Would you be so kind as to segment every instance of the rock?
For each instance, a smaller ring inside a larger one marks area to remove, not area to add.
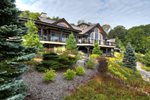
[[[85,67],[86,63],[85,60],[79,60],[76,62],[76,66],[81,66]]]

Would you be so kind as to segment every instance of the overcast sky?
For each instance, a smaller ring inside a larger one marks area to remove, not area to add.
[[[55,16],[59,16],[61,18],[65,18],[68,22],[76,24],[78,20],[84,20],[88,22],[96,23],[100,23],[101,25],[106,24],[108,24],[114,27],[118,25],[122,25],[126,27],[127,28],[131,28],[129,27],[145,24],[150,24],[150,0],[16,0],[16,4],[19,9],[22,10],[29,10],[35,12],[45,12],[51,17]]]

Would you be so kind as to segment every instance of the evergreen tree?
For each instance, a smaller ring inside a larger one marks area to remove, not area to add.
[[[124,54],[123,63],[124,66],[132,69],[135,71],[136,69],[136,58],[134,53],[134,49],[132,47],[130,43],[129,42],[126,48],[126,50]]]
[[[25,25],[28,30],[27,29],[27,34],[23,36],[24,42],[23,40],[23,45],[28,48],[36,48],[39,52],[39,50],[43,49],[43,47],[42,42],[41,44],[39,38],[38,33],[38,29],[32,20],[28,20],[25,24]]]
[[[19,14],[19,12],[15,5],[15,0],[1,0],[0,5],[0,99],[3,100],[23,100],[26,95],[25,89],[25,85],[24,85],[22,80],[20,76],[21,76],[23,72],[27,69],[25,65],[22,63],[21,62],[25,60],[29,60],[32,58],[32,54],[28,54],[28,50],[27,50],[20,44],[22,43],[21,39],[21,35],[23,31],[19,27],[17,22],[18,22],[17,17]]]
[[[73,52],[77,52],[78,47],[77,49],[77,43],[75,38],[72,32],[69,36],[69,37],[66,42],[66,49],[69,51]]]
[[[95,54],[102,55],[102,53],[100,49],[100,47],[98,43],[99,42],[95,42],[94,47],[92,51],[92,54]]]

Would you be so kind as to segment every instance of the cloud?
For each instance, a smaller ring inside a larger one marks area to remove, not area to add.
[[[109,24],[113,27],[117,25],[123,25],[127,27],[128,28],[135,25],[146,24],[148,24],[150,21],[150,15],[149,11],[150,5],[150,1],[148,0],[142,0],[144,1],[138,0],[35,0],[16,0],[17,7],[22,10],[27,10],[39,12],[44,12],[48,13],[49,16],[57,16],[66,18],[69,22],[74,23],[76,23],[78,20],[83,19],[87,21],[96,23],[97,22],[101,24],[105,24],[105,23]]]

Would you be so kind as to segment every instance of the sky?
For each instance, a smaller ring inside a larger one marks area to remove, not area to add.
[[[111,25],[112,28],[118,25],[122,25],[126,27],[127,29],[132,27],[135,26],[141,25],[150,24],[150,0],[16,0],[16,2],[17,8],[18,8],[23,11],[24,10],[29,10],[33,12],[43,12],[47,13],[47,15],[51,17],[55,16],[59,16],[60,18],[64,18],[70,23],[74,23],[76,24],[78,20],[84,20],[87,22],[95,23],[99,23],[102,25],[107,24]]]

